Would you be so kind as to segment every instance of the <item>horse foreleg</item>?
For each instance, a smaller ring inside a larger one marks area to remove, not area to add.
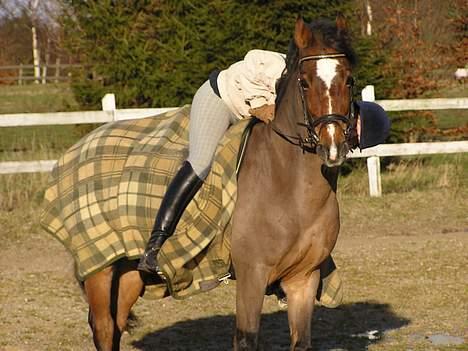
[[[260,265],[255,267],[247,265],[238,265],[235,266],[237,284],[236,289],[236,331],[234,339],[234,351],[256,351],[258,347],[258,336],[260,324],[261,313],[267,281],[267,271],[265,267]]]
[[[113,267],[111,266],[97,273],[85,280],[84,285],[84,289],[87,296],[89,307],[89,323],[93,333],[93,339],[97,350],[102,351],[111,351],[118,350],[118,344],[117,348],[113,347],[114,331],[114,327],[115,323],[111,311],[111,294],[113,275]]]
[[[315,300],[317,290],[320,279],[320,271],[316,269],[313,273],[306,277],[284,281],[281,285],[287,296],[288,304],[288,316],[291,339],[290,351],[300,351],[311,350],[311,328],[312,316]]]

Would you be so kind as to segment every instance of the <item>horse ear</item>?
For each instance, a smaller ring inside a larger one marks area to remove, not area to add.
[[[303,20],[301,16],[299,16],[296,21],[295,28],[294,39],[296,46],[300,49],[306,48],[306,47],[310,46],[313,39],[313,34],[309,27],[307,25]]]
[[[343,14],[342,13],[338,13],[336,19],[336,26],[338,30],[338,32],[346,32],[347,30],[347,25],[346,20]]]

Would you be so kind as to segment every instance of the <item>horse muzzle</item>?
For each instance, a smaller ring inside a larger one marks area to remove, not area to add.
[[[335,167],[339,166],[346,160],[346,156],[349,150],[349,145],[345,141],[337,145],[335,144],[327,145],[319,143],[316,148],[316,152],[323,162],[327,167]]]

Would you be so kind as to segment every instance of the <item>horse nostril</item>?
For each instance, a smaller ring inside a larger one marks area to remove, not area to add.
[[[318,144],[316,148],[316,153],[324,160],[326,160],[328,157],[328,148],[321,144]]]
[[[341,154],[343,155],[347,155],[349,151],[349,147],[347,143],[346,142],[342,144],[341,149]]]

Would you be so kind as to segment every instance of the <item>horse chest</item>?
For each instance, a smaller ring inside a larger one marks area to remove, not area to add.
[[[275,246],[276,250],[276,256],[272,261],[275,267],[272,272],[274,279],[290,275],[295,275],[317,266],[330,254],[334,247],[337,240],[340,225],[339,220],[338,205],[335,198],[329,200],[322,207],[301,216],[302,221],[298,221],[291,225],[286,233],[277,233],[279,240]]]

